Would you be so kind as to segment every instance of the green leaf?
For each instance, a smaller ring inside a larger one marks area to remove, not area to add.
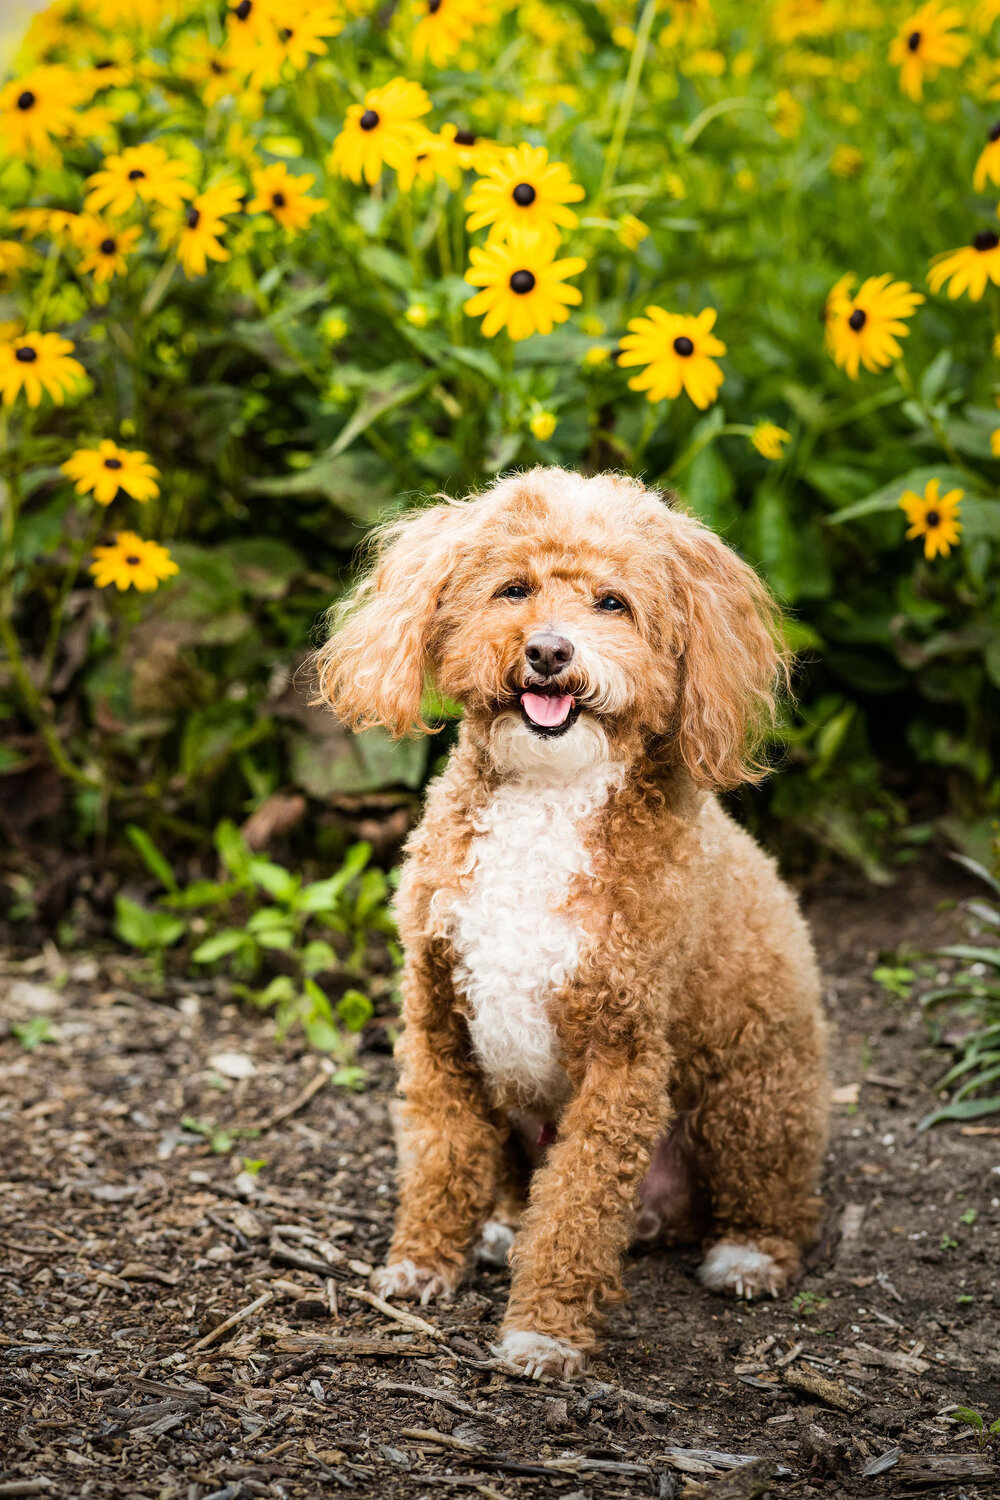
[[[302,951],[300,958],[302,972],[309,977],[320,973],[331,972],[337,968],[337,955],[330,944],[322,940],[315,940],[306,944]]]
[[[1000,881],[980,862],[966,855],[952,852],[949,856],[951,860],[965,868],[984,882],[1000,897]]]
[[[151,873],[169,892],[176,894],[179,888],[171,867],[166,859],[156,846],[149,835],[135,824],[127,824],[125,831],[127,836]]]
[[[364,1069],[359,1066],[349,1066],[337,1070],[333,1075],[331,1080],[334,1085],[345,1088],[353,1092],[362,1092],[366,1085],[366,1074]]]
[[[353,736],[333,725],[332,732],[321,735],[296,735],[291,742],[291,775],[294,782],[320,801],[335,795],[347,795],[401,786],[416,790],[423,782],[429,750],[428,738],[393,740],[385,730],[375,728]]]
[[[214,838],[215,847],[223,864],[231,875],[238,880],[244,882],[249,879],[249,868],[251,853],[240,831],[230,819],[224,819],[217,826]]]
[[[940,1123],[950,1121],[967,1121],[1000,1111],[1000,1097],[984,1100],[964,1100],[950,1104],[926,1116],[917,1126],[918,1131],[923,1131]]]
[[[25,1051],[32,1052],[41,1044],[54,1042],[58,1039],[47,1016],[36,1015],[24,1022],[12,1022],[10,1030]]]
[[[279,498],[290,497],[321,496],[348,516],[364,525],[372,525],[384,514],[395,492],[393,477],[383,461],[371,452],[359,451],[335,456],[324,454],[310,467],[284,476],[249,481],[249,488],[254,492]]]
[[[230,954],[253,946],[253,940],[244,931],[233,929],[227,929],[207,939],[198,946],[191,955],[193,961],[197,963],[212,963]]]
[[[276,900],[286,904],[290,903],[298,890],[299,878],[281,866],[273,862],[258,858],[251,858],[247,867],[250,878]]]
[[[947,464],[933,465],[911,470],[867,497],[838,511],[826,518],[828,525],[836,525],[873,514],[896,511],[904,491],[910,491],[922,495],[928,483],[935,478],[939,480],[942,494],[954,488],[962,489],[967,497],[974,489],[974,483],[967,472]],[[968,507],[963,500],[962,520]]]
[[[374,1013],[372,1004],[367,995],[357,989],[350,989],[343,994],[336,1007],[338,1016],[349,1031],[356,1032],[361,1030]]]
[[[340,1044],[340,1037],[333,1023],[322,1017],[309,1017],[304,1020],[303,1027],[310,1045],[321,1051],[330,1052],[337,1050]]]
[[[974,946],[975,945],[951,945],[936,950],[937,956],[958,958],[975,962],[983,962],[1000,968],[1000,949]]]
[[[184,935],[187,925],[182,919],[172,916],[168,913],[147,908],[122,895],[115,897],[115,915],[114,931],[120,941],[141,951],[150,951],[170,947]]]
[[[385,367],[372,376],[364,395],[354,413],[329,449],[328,456],[333,459],[345,451],[354,440],[379,418],[418,396],[440,376],[436,369],[423,369],[411,362],[399,362]]]

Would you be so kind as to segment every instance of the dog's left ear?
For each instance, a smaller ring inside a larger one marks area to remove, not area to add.
[[[779,639],[780,610],[766,586],[751,567],[702,523],[680,511],[668,511],[667,566],[670,583],[669,609],[680,621],[679,693],[675,722],[677,750],[695,780],[721,789],[761,780],[768,770],[758,754],[775,717],[779,690],[788,686],[788,659]]]

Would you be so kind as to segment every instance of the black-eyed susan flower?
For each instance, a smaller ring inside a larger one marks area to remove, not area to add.
[[[183,37],[178,51],[177,68],[180,76],[200,86],[202,102],[210,109],[224,98],[237,94],[241,86],[241,76],[225,49],[215,45],[205,34]]]
[[[932,560],[936,555],[947,556],[953,546],[958,544],[962,526],[957,518],[964,491],[956,488],[940,496],[940,480],[932,479],[927,483],[923,496],[918,495],[913,491],[905,491],[898,503],[905,513],[909,526],[905,536],[910,540],[923,537],[925,557]]]
[[[55,153],[54,143],[67,137],[73,129],[75,106],[80,103],[84,92],[79,75],[63,65],[39,67],[5,85],[0,91],[0,147],[4,155],[51,159]]]
[[[726,353],[726,346],[712,332],[717,316],[715,309],[707,308],[695,316],[671,313],[653,304],[645,309],[646,316],[628,321],[629,333],[621,339],[618,363],[622,367],[647,366],[629,381],[630,389],[646,391],[648,401],[655,402],[677,398],[683,389],[698,408],[704,410],[715,400],[725,377],[715,360]]]
[[[137,226],[118,227],[97,215],[82,215],[73,239],[85,253],[78,266],[80,273],[93,275],[96,284],[105,284],[117,275],[124,275],[127,271],[127,257],[133,250],[142,230]]]
[[[970,244],[941,254],[933,259],[928,274],[928,283],[932,292],[937,293],[947,282],[949,299],[954,299],[967,291],[971,301],[980,301],[989,282],[1000,286],[1000,238],[994,230],[986,229],[976,234]]]
[[[330,159],[330,168],[356,183],[366,180],[372,186],[378,181],[384,164],[396,168],[411,154],[414,140],[418,139],[423,128],[419,122],[431,109],[431,101],[422,86],[398,76],[386,85],[367,91],[363,104],[352,105],[348,110],[343,128],[334,141]]]
[[[10,217],[11,226],[21,229],[24,239],[46,238],[64,243],[71,241],[78,232],[80,216],[74,212],[46,207],[33,207],[14,211]]]
[[[11,240],[0,240],[0,282],[10,283],[17,279],[21,271],[28,262],[28,253],[23,245],[19,241]]]
[[[977,161],[974,172],[973,183],[975,191],[980,192],[984,191],[988,182],[1000,186],[1000,121],[997,121],[989,130],[986,144]]]
[[[628,249],[632,251],[636,250],[641,242],[647,238],[650,232],[648,226],[635,216],[627,213],[618,221],[617,236],[620,242]]]
[[[167,548],[153,541],[145,540],[130,530],[116,533],[113,544],[95,547],[93,551],[94,560],[89,569],[98,588],[113,585],[122,592],[133,586],[138,592],[152,592],[163,581],[179,572],[178,565],[173,561]]]
[[[889,61],[900,68],[900,88],[914,102],[922,99],[924,78],[933,78],[941,68],[961,66],[969,50],[970,44],[968,38],[956,32],[964,23],[964,13],[956,6],[946,6],[939,0],[929,0],[903,21],[890,47]]]
[[[771,122],[775,131],[785,139],[793,140],[799,135],[805,114],[804,105],[786,88],[782,88],[770,105]]]
[[[123,449],[111,440],[102,440],[95,449],[79,448],[61,466],[63,473],[73,482],[77,494],[91,494],[97,503],[107,506],[123,492],[141,504],[159,495],[158,472],[144,451]]]
[[[239,180],[228,178],[203,190],[178,212],[161,211],[154,217],[162,248],[171,245],[176,247],[178,259],[187,277],[206,274],[208,261],[223,262],[231,258],[230,251],[221,244],[221,238],[227,228],[225,217],[240,212],[244,201],[244,190]]]
[[[503,151],[487,168],[484,176],[476,182],[464,204],[470,212],[465,226],[471,231],[490,226],[489,240],[500,240],[513,231],[531,231],[552,244],[558,244],[560,227],[574,228],[579,217],[565,205],[584,198],[584,188],[573,182],[568,167],[560,162],[549,162],[547,149],[523,143],[516,148]]]
[[[908,335],[909,329],[905,321],[926,299],[906,282],[896,282],[887,274],[866,279],[853,296],[852,291],[856,278],[850,275],[841,278],[828,296],[825,312],[827,349],[835,363],[846,371],[850,379],[857,379],[860,365],[872,372],[886,368],[903,353],[897,338]]]
[[[345,21],[335,5],[325,0],[284,0],[276,8],[274,14],[282,57],[295,71],[302,71],[308,66],[312,58],[326,55],[328,51],[327,40],[337,36],[344,29]]]
[[[106,157],[101,168],[87,179],[86,185],[90,190],[85,200],[85,209],[94,214],[105,211],[113,217],[123,216],[137,201],[147,204],[153,203],[166,209],[179,209],[184,201],[194,195],[195,188],[187,179],[189,169],[186,163],[170,156],[164,148],[152,143],[144,143]]]
[[[424,131],[419,135],[415,135],[405,154],[401,155],[396,165],[397,181],[400,191],[409,193],[417,181],[428,186],[441,177],[453,190],[459,186],[461,175],[455,154],[448,144],[429,132]]]
[[[487,137],[478,135],[475,131],[457,126],[451,122],[445,122],[437,136],[445,146],[450,148],[459,167],[464,171],[474,171],[481,175],[487,168],[505,149],[500,143]]]
[[[56,405],[62,405],[69,394],[73,393],[86,374],[81,363],[72,357],[74,343],[55,333],[28,333],[0,345],[0,394],[4,405],[11,406],[23,389],[29,407],[37,407],[46,393]]]
[[[766,421],[756,423],[750,434],[751,444],[760,455],[770,461],[779,461],[783,455],[784,446],[791,441],[791,434],[774,423]]]
[[[415,11],[418,18],[411,42],[413,54],[419,61],[428,58],[435,67],[444,67],[458,56],[464,46],[472,40],[478,30],[489,23],[490,18],[484,15],[479,0],[417,0]]]
[[[978,0],[972,14],[972,22],[982,34],[988,35],[996,21],[1000,16],[1000,0]]]
[[[587,262],[579,256],[555,260],[553,242],[544,240],[536,233],[515,229],[502,241],[493,241],[470,250],[470,266],[465,275],[466,282],[483,290],[465,303],[465,313],[473,317],[483,314],[482,333],[489,338],[505,327],[512,341],[522,340],[536,332],[549,334],[555,324],[567,321],[570,306],[581,303],[582,293],[564,279],[584,271]]]
[[[252,177],[255,196],[246,207],[249,213],[269,213],[281,227],[293,234],[307,228],[312,217],[327,207],[327,200],[311,198],[308,193],[315,180],[313,174],[291,175],[284,163],[275,163],[253,172]]]
[[[839,178],[849,178],[855,176],[861,171],[864,164],[864,158],[862,152],[855,147],[846,144],[842,144],[835,147],[830,160],[830,168],[831,174]]]

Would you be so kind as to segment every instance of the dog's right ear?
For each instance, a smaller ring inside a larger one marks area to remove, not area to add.
[[[315,656],[320,700],[328,703],[345,724],[356,730],[381,725],[395,737],[426,729],[419,713],[426,679],[433,672],[434,628],[442,587],[454,565],[462,536],[462,508],[455,502],[445,502],[386,524],[374,539],[375,563],[349,599],[331,611],[332,635]]]

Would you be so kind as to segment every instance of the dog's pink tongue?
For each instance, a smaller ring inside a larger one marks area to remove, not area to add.
[[[521,696],[521,702],[529,718],[541,727],[555,727],[564,722],[574,704],[573,695],[543,695],[525,691]]]

